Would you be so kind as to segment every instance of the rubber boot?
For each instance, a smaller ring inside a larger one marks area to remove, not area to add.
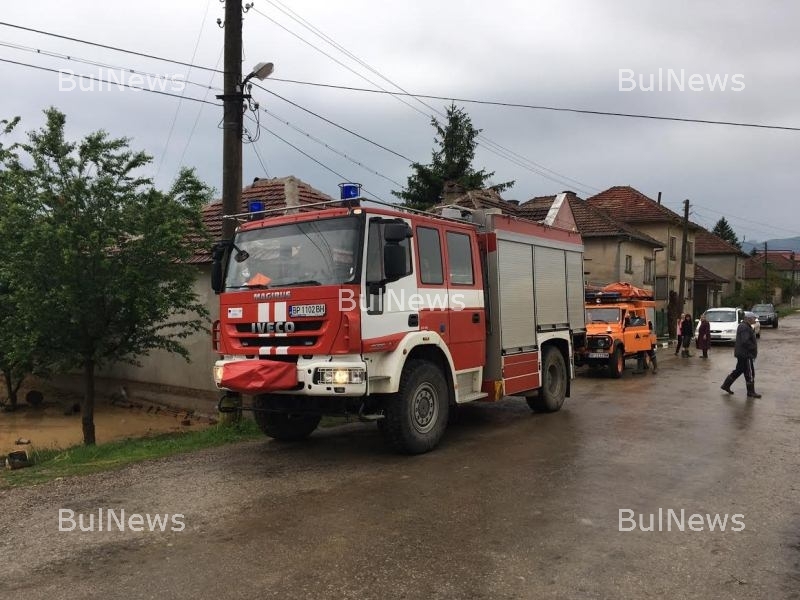
[[[754,383],[747,383],[747,397],[750,398],[759,398],[763,397],[759,393],[755,392]]]
[[[657,373],[658,369],[656,356],[654,354],[651,359],[652,365],[652,372],[654,376]]]
[[[734,394],[730,387],[734,380],[733,376],[729,374],[726,378],[721,386],[721,389],[725,391],[729,394]]]

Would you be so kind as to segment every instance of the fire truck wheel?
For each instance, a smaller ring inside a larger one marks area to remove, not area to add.
[[[551,346],[545,349],[542,365],[542,384],[538,391],[538,395],[525,397],[529,406],[535,412],[556,412],[562,407],[566,395],[567,379],[566,365],[562,353],[556,348]]]
[[[387,398],[384,411],[385,417],[380,423],[380,430],[387,443],[397,451],[408,454],[419,454],[430,451],[436,446],[443,434],[448,420],[449,406],[446,383],[440,369],[430,362],[412,359],[405,366],[401,378],[398,392]]]
[[[612,378],[620,378],[624,370],[625,361],[624,356],[624,352],[621,346],[617,346],[613,354],[609,360],[609,373]]]
[[[263,433],[270,437],[280,441],[297,441],[307,438],[317,427],[321,419],[320,415],[297,415],[285,413],[278,413],[254,410],[254,419]],[[263,402],[262,396],[256,396],[253,401],[257,410]]]

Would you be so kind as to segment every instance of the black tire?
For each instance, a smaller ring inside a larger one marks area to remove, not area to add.
[[[384,418],[380,423],[379,429],[388,445],[397,451],[406,454],[421,454],[431,450],[439,443],[448,422],[449,402],[446,382],[440,368],[427,361],[412,359],[407,362],[402,373],[398,392],[387,397],[384,407]]]
[[[542,368],[542,382],[537,395],[525,397],[529,406],[534,412],[554,412],[559,411],[565,401],[568,376],[566,364],[563,356],[557,348],[550,346],[544,349]]]
[[[321,419],[321,415],[308,415],[272,412],[262,410],[266,405],[266,397],[262,395],[253,397],[254,419],[263,434],[280,441],[298,441],[307,438],[317,427]]]
[[[778,321],[779,320],[775,319],[772,324],[772,327],[773,329],[778,328]]]
[[[618,344],[609,360],[608,367],[610,377],[617,379],[621,377],[625,367],[625,361],[623,348]]]

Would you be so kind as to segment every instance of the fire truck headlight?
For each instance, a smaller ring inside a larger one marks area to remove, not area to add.
[[[224,365],[214,365],[213,372],[214,380],[217,385],[221,384],[224,374]]]
[[[362,384],[365,379],[365,370],[362,368],[318,368],[315,373],[314,382],[318,384],[329,385]]]

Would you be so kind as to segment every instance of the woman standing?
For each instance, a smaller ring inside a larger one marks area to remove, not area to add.
[[[708,359],[708,351],[710,344],[710,325],[704,313],[700,318],[700,323],[697,340],[697,348],[702,351],[702,358]]]
[[[689,357],[693,356],[689,352],[690,343],[693,336],[693,324],[691,314],[685,313],[683,323],[682,321],[680,332],[681,332],[683,349],[682,354],[683,357]]]
[[[683,336],[682,335],[682,324],[684,320],[684,313],[681,313],[677,320],[676,327],[676,345],[675,356],[678,355],[681,348]]]

